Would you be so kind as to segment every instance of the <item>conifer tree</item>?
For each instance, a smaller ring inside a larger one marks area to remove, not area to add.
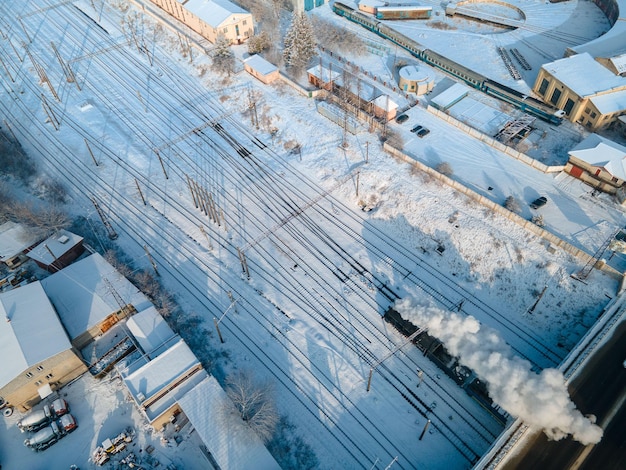
[[[214,70],[220,73],[230,75],[233,73],[235,64],[234,56],[230,47],[230,41],[223,35],[219,35],[216,40],[212,60],[212,66]]]
[[[316,53],[316,41],[311,22],[303,12],[294,14],[291,25],[285,37],[284,43],[283,56],[286,64],[291,67],[298,69],[305,67]]]

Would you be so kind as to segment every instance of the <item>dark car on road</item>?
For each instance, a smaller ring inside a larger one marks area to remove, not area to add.
[[[405,114],[402,114],[396,117],[396,122],[401,124],[402,123],[406,122],[409,118],[409,116]]]
[[[547,202],[547,198],[542,196],[533,201],[530,205],[531,208],[534,209],[538,209],[544,206]]]
[[[426,128],[423,128],[418,131],[417,131],[416,135],[420,138],[422,138],[429,134],[430,132],[430,130]]]

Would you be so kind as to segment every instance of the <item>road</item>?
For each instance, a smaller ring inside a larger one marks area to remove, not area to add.
[[[559,441],[549,441],[543,432],[537,436],[534,442],[506,465],[505,469],[529,469],[556,470],[571,469],[590,470],[599,468],[608,470],[626,468],[626,435],[623,428],[626,417],[625,397],[626,393],[626,371],[622,364],[626,356],[626,322],[622,322],[617,328],[610,340],[594,354],[585,367],[583,371],[571,384],[570,393],[578,408],[585,414],[594,414],[605,431],[603,439],[598,445],[586,447],[569,438]]]

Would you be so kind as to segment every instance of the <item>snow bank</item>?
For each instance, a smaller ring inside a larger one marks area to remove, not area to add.
[[[509,345],[505,343],[496,330],[483,326],[473,316],[466,316],[429,306],[418,305],[413,299],[407,298],[398,301],[394,307],[404,318],[421,327],[426,327],[429,334],[443,342],[450,353],[459,357],[461,363],[472,369],[480,379],[487,383],[490,397],[510,414],[520,418],[528,425],[541,427],[549,438],[559,440],[570,434],[576,440],[585,445],[600,442],[603,432],[600,427],[592,423],[577,410],[568,393],[564,378],[561,372],[555,369],[545,369],[539,374],[532,372],[530,363],[514,355]]]

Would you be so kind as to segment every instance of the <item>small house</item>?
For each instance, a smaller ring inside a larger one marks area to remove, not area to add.
[[[320,89],[323,89],[327,91],[331,91],[335,81],[342,75],[339,72],[330,68],[325,67],[321,65],[318,65],[307,70],[308,82]]]
[[[41,241],[42,237],[38,234],[36,230],[15,222],[9,221],[0,226],[0,261],[11,269],[15,269],[20,265],[27,260],[26,254]]]
[[[32,249],[27,256],[34,261],[40,267],[50,272],[56,272],[68,266],[84,252],[83,239],[84,238],[65,230],[61,230],[54,235],[48,238]]]
[[[244,60],[244,69],[253,76],[267,85],[275,80],[280,76],[278,67],[266,60],[262,57],[256,54],[249,57]]]
[[[398,106],[395,102],[390,99],[388,95],[380,95],[372,101],[372,112],[376,117],[381,118],[387,121],[393,120],[397,114]]]
[[[626,179],[626,148],[610,140],[595,134],[591,134],[571,150],[569,152],[569,159],[565,168],[566,172],[599,190],[611,194],[616,194],[619,188],[622,188]]]

